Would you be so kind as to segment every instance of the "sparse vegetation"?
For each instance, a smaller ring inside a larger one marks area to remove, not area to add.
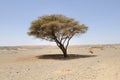
[[[91,50],[88,51],[92,54],[93,54],[93,51]]]
[[[92,46],[91,49],[95,49],[94,48],[102,50],[105,48],[102,46]]]
[[[89,49],[89,53],[93,54],[94,53],[94,49],[97,49],[104,50],[104,46],[94,45],[95,46],[91,46]]]

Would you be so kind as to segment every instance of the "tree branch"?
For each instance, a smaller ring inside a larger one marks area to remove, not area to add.
[[[70,39],[74,36],[72,35],[68,40],[66,45],[65,48],[66,50],[69,44]]]
[[[63,46],[64,45],[68,37],[66,37],[63,42]]]

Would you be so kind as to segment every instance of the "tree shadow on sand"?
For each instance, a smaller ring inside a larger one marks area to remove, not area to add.
[[[68,54],[68,57],[64,58],[63,55],[64,54],[48,54],[44,55],[36,56],[36,58],[41,59],[48,59],[61,60],[68,60],[75,59],[84,58],[88,58],[97,57],[97,55],[86,55],[72,54]]]

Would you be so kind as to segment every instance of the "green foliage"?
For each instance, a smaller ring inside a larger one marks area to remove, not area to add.
[[[69,18],[62,15],[45,15],[47,16],[43,16],[32,22],[30,29],[31,30],[27,33],[30,35],[32,35],[38,38],[39,38],[51,41],[55,41],[54,38],[55,35],[59,41],[60,39],[61,41],[61,37],[63,39],[68,37],[69,38],[76,34],[81,34],[86,32],[87,31],[87,27],[86,26],[82,24],[81,26],[78,22],[79,21],[75,21],[73,18]]]

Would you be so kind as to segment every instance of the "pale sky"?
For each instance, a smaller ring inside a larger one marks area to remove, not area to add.
[[[109,44],[120,43],[120,0],[0,0],[0,46],[9,46],[28,45],[52,45],[55,43],[43,40],[37,39],[34,37],[28,36],[27,33],[32,21],[36,19],[41,16],[48,14],[62,14],[68,17],[74,18],[74,19],[78,21],[82,24],[86,24],[89,28],[87,33],[80,36],[75,37],[71,40],[70,44]]]

